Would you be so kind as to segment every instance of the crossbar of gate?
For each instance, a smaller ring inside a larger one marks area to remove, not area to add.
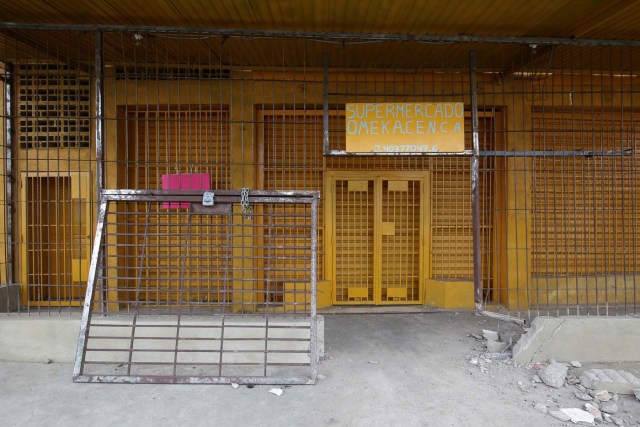
[[[104,190],[100,204],[74,370],[74,382],[209,384],[224,383],[253,384],[312,384],[316,380],[318,356],[318,333],[316,316],[317,192],[254,191],[244,198],[240,191],[226,190],[213,192],[213,204],[203,205],[204,191]]]

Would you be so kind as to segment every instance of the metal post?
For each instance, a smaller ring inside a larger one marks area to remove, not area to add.
[[[14,76],[12,64],[5,63],[5,89],[5,146],[4,150],[5,158],[5,239],[6,261],[6,285],[11,285],[15,283],[13,267],[13,247],[14,243],[13,238],[13,167],[12,163],[13,135],[14,134],[12,126],[13,116],[13,82]]]
[[[104,66],[103,47],[104,43],[102,31],[96,32],[95,61],[95,120],[94,124],[95,130],[96,158],[96,185],[97,197],[98,215],[99,217],[103,199],[104,181],[104,174],[103,139],[105,127],[104,112],[104,83],[103,79],[104,73]],[[107,314],[106,297],[106,291],[103,287],[102,281],[104,264],[101,259],[97,265],[97,281],[98,298],[104,314]]]
[[[471,51],[469,57],[471,96],[473,154],[471,158],[471,191],[472,213],[473,243],[474,286],[474,300],[477,311],[483,311],[482,286],[482,276],[480,226],[479,185],[479,164],[480,146],[479,148],[477,87],[476,80],[476,59],[475,52]]]
[[[96,155],[96,178],[98,206],[102,199],[102,192],[104,188],[103,179],[103,153],[104,117],[104,85],[103,76],[104,72],[103,49],[103,32],[99,31],[96,35],[95,60],[95,133]]]
[[[323,57],[323,148],[323,152],[326,156],[330,151],[329,142],[329,63],[328,54],[324,52]]]
[[[312,201],[311,206],[311,248],[310,283],[311,287],[310,304],[310,353],[311,375],[310,382],[315,383],[317,376],[318,355],[317,348],[317,337],[318,333],[317,326],[317,255],[318,231],[318,212],[319,196],[315,196]]]

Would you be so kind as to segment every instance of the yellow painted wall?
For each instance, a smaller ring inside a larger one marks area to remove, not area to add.
[[[233,189],[245,187],[256,188],[260,186],[259,147],[261,137],[258,110],[262,109],[313,108],[317,110],[322,103],[321,73],[306,73],[305,82],[295,81],[296,73],[234,72],[230,81],[147,81],[140,83],[117,81],[108,75],[105,86],[106,137],[105,142],[106,188],[118,187],[116,162],[123,151],[122,133],[118,130],[119,108],[126,106],[200,105],[206,107],[229,106],[230,132],[232,159],[230,182]],[[526,308],[529,304],[541,302],[539,290],[544,287],[545,301],[552,301],[553,297],[545,287],[548,281],[530,277],[531,217],[526,210],[531,204],[531,161],[527,159],[506,159],[496,162],[496,219],[494,225],[497,233],[493,268],[496,291],[495,300],[513,309]],[[502,113],[498,126],[508,133],[497,142],[505,149],[531,149],[531,111],[534,106],[567,105],[567,86],[577,81],[555,76],[547,88],[550,94],[556,86],[556,94],[529,96],[530,82],[514,81],[495,83],[492,76],[480,76],[483,92],[478,95],[478,104],[500,107]],[[83,170],[95,171],[94,152],[89,149],[77,150],[77,162],[52,162],[55,151],[40,150],[27,156],[24,150],[17,150],[17,172],[32,170],[54,171]],[[425,276],[425,302],[448,308],[466,307],[473,292],[466,280],[435,280]],[[576,106],[602,107],[640,105],[640,94],[628,90],[606,93],[596,90],[599,81],[592,79],[579,82],[583,92],[594,92],[588,95],[574,94],[570,102]],[[381,76],[361,79],[358,83],[348,83],[346,78],[336,77],[345,91],[368,93],[393,92],[400,98],[403,90],[398,91],[392,78]],[[431,81],[434,93],[469,93],[466,77],[447,80],[447,75],[415,76],[417,81]],[[331,165],[338,170],[377,168],[393,168],[395,159],[371,160],[336,159]],[[437,101],[460,101],[469,105],[469,96],[444,95]],[[234,243],[249,245],[250,241],[244,237],[236,237]],[[374,96],[362,95],[358,100],[363,102],[376,100]],[[592,301],[588,292],[577,301]],[[410,167],[417,168],[425,160],[416,160]],[[241,235],[242,226],[239,222],[233,230]],[[404,91],[411,95],[413,87],[408,83]],[[24,215],[19,206],[17,216],[19,222]],[[242,267],[245,261],[237,257],[237,267]],[[239,269],[234,273],[240,278],[244,273]],[[242,282],[238,280],[236,290],[240,291]],[[328,160],[322,159],[324,167]],[[612,284],[619,286],[619,280]]]

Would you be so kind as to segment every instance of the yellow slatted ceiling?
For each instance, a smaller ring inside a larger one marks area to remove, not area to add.
[[[149,0],[144,2],[121,0],[107,0],[94,2],[89,9],[84,0],[70,0],[63,3],[43,0],[30,0],[26,2],[3,2],[0,6],[0,14],[6,21],[27,22],[162,25],[175,26],[276,29],[285,29],[311,31],[374,32],[389,32],[534,36],[578,37],[639,38],[637,25],[640,8],[636,2],[617,0],[597,0],[586,2],[582,0],[549,0],[533,2],[523,2],[516,0],[496,0],[488,7],[485,2],[470,2],[466,0],[431,0],[425,3],[406,0],[369,0],[354,2],[335,0],[304,2],[293,0],[265,1],[250,1],[222,0],[211,2],[200,0]]]

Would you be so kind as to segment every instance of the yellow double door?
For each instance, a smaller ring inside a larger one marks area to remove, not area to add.
[[[333,303],[337,305],[365,304],[372,305],[422,304],[424,299],[424,279],[428,265],[426,245],[429,241],[428,230],[430,214],[428,199],[429,178],[427,172],[395,172],[386,174],[375,172],[327,172],[325,184],[325,213],[327,220],[327,274],[333,284]]]

